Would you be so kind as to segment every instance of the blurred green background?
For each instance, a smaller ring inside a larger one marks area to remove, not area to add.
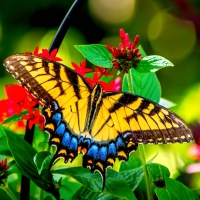
[[[73,21],[71,27],[64,40],[57,55],[63,59],[63,63],[71,67],[71,61],[79,63],[83,60],[83,56],[72,46],[80,44],[92,44],[96,43],[109,44],[112,46],[118,46],[120,39],[118,35],[119,29],[122,28],[129,33],[131,42],[136,34],[140,35],[139,43],[148,55],[160,55],[171,61],[175,66],[161,70],[157,72],[158,77],[161,83],[163,97],[178,105],[171,109],[182,117],[187,123],[191,124],[200,119],[200,0],[142,0],[138,1],[134,0],[89,0]],[[15,0],[9,0],[0,2],[0,59],[2,63],[5,58],[14,53],[22,53],[28,51],[33,51],[37,45],[41,48],[48,48],[55,34],[57,29],[73,1],[71,0],[62,0],[58,1],[52,0],[35,1]],[[186,158],[189,144],[179,145],[181,144],[163,146],[159,145],[151,145],[147,147],[147,157],[151,155],[149,152],[159,153],[158,159],[160,163],[167,164],[177,176],[176,166],[182,167],[184,162],[191,163]],[[4,86],[15,81],[6,71],[2,64],[0,71],[0,98],[4,97]],[[171,157],[170,151],[166,154],[170,148],[174,154],[179,154],[180,158],[173,158],[171,163],[167,162]],[[198,177],[190,183],[194,187],[200,187],[197,183]],[[163,156],[162,149],[164,150],[165,156]]]

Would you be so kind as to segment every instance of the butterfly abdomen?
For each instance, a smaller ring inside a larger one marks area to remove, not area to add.
[[[94,87],[90,96],[90,106],[89,108],[87,120],[85,129],[86,131],[90,131],[93,125],[93,123],[96,118],[96,117],[98,114],[100,107],[100,106],[102,103],[102,97],[103,91],[101,85],[97,84]]]

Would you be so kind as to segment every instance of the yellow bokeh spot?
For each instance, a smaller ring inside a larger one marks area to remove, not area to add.
[[[151,44],[154,51],[161,55],[168,58],[170,60],[181,59],[187,56],[192,51],[196,41],[196,37],[195,28],[192,22],[188,20],[179,19],[165,11],[161,11],[156,14],[155,15],[150,22],[148,28],[148,36]]]

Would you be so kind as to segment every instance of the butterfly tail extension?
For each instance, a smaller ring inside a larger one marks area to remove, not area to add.
[[[108,149],[107,145],[103,145],[100,147],[98,143],[92,143],[89,148],[85,155],[83,157],[83,164],[82,162],[83,167],[87,168],[88,166],[90,169],[91,173],[93,173],[96,171],[98,171],[100,174],[102,178],[102,191],[103,191],[105,187],[106,175],[106,169],[108,166],[107,161],[107,157]]]
[[[131,152],[136,150],[138,146],[138,144],[133,142],[132,134],[128,131],[126,134],[117,137],[116,141],[106,142],[105,142],[101,144],[97,142],[92,142],[89,147],[87,151],[83,157],[83,167],[87,168],[88,167],[89,167],[91,172],[94,173],[92,172],[98,171],[100,174],[102,178],[102,190],[104,190],[106,182],[106,169],[109,167],[113,167],[116,157],[120,160],[127,161]]]

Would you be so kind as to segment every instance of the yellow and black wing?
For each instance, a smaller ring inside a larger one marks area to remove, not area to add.
[[[51,106],[53,100],[56,100],[58,102],[58,106],[63,108],[66,103],[69,106],[81,99],[87,98],[91,92],[91,88],[84,78],[79,75],[69,68],[59,63],[47,60],[43,58],[30,55],[22,54],[16,54],[9,57],[4,61],[4,65],[9,72],[32,94],[47,107]]]
[[[90,98],[92,89],[85,79],[81,76],[69,68],[59,63],[47,60],[47,59],[31,55],[21,54],[16,54],[9,57],[4,61],[4,65],[9,72],[32,94],[44,105],[43,113],[46,120],[45,125],[45,129],[50,135],[50,144],[57,146],[57,151],[54,160],[58,157],[64,157],[65,161],[72,160],[77,156],[78,151],[82,151],[85,152],[87,145],[83,144],[81,149],[80,136],[86,129],[85,125],[87,122],[87,114],[90,106],[88,102]]]

